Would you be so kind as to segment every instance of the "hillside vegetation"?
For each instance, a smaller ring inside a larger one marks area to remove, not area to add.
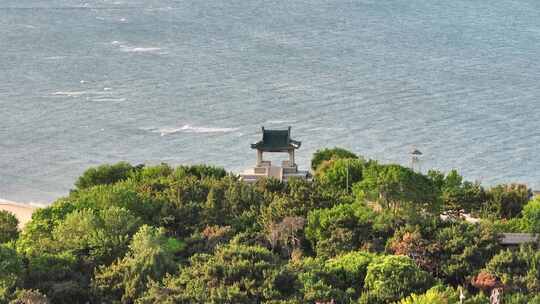
[[[466,181],[455,171],[444,173],[436,171],[420,174],[397,164],[382,164],[338,148],[320,150],[313,157],[314,181],[310,182],[292,178],[287,184],[271,179],[261,180],[254,184],[246,184],[223,169],[205,165],[172,167],[167,165],[147,166],[121,163],[88,169],[75,183],[75,187],[68,196],[59,199],[48,207],[37,210],[22,231],[17,231],[17,220],[8,212],[0,212],[0,303],[241,303],[298,304],[303,303],[418,304],[459,303],[460,289],[465,297],[463,304],[489,303],[489,293],[494,288],[504,288],[504,303],[540,303],[540,256],[536,243],[511,249],[501,248],[499,240],[501,232],[540,232],[540,200],[533,200],[531,190],[524,185],[512,184],[485,188],[477,183]],[[464,212],[481,220],[477,223],[469,223],[462,219]]]

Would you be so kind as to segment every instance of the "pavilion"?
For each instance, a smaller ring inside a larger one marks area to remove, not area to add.
[[[301,142],[291,139],[291,128],[276,130],[270,130],[262,127],[262,139],[256,143],[250,146],[257,151],[257,159],[255,167],[248,169],[239,175],[243,181],[250,182],[254,182],[261,178],[266,178],[271,177],[282,181],[286,181],[292,177],[296,177],[308,180],[310,175],[308,171],[304,171],[298,170],[298,166],[295,162],[295,150],[301,147]],[[288,160],[281,161],[281,166],[275,166],[269,161],[265,161],[263,158],[264,153],[288,153]]]

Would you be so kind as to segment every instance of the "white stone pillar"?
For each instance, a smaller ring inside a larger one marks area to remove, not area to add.
[[[261,150],[257,150],[257,161],[256,166],[259,167],[260,167],[263,161],[263,152]]]
[[[289,164],[291,167],[295,166],[295,154],[294,149],[290,150],[289,151]]]

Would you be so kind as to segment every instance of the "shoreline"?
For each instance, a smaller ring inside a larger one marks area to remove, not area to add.
[[[12,213],[16,216],[19,221],[19,229],[22,229],[27,222],[29,222],[34,211],[38,209],[39,207],[30,204],[26,204],[8,201],[4,200],[0,200],[0,210],[7,211]]]

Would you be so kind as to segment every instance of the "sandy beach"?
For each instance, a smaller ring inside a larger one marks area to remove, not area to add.
[[[37,207],[29,205],[24,204],[20,204],[12,202],[0,201],[0,210],[3,210],[11,212],[18,218],[19,222],[19,227],[22,228],[31,218],[33,211],[37,209]]]

